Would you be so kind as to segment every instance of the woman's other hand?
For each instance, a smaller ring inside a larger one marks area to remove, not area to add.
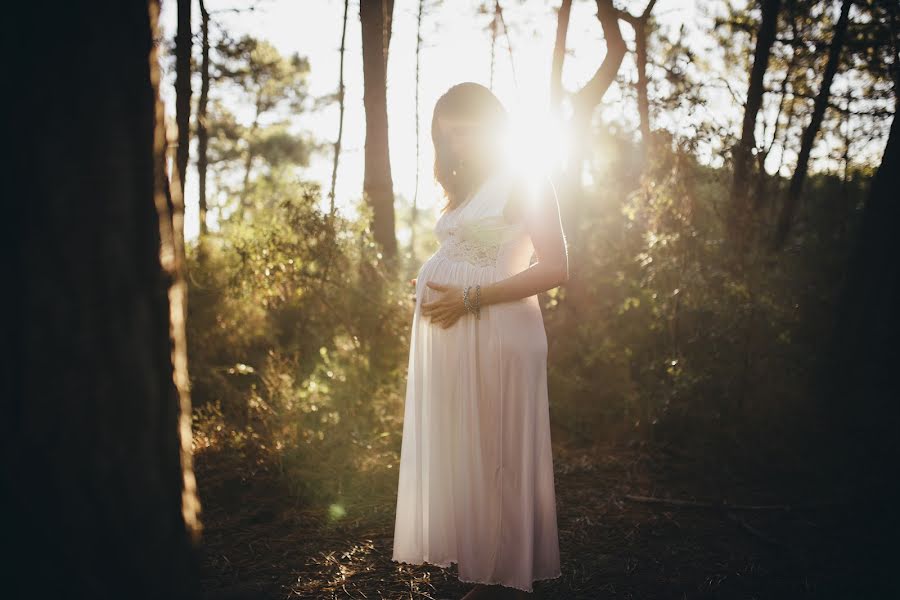
[[[436,283],[428,280],[425,284],[431,288],[442,292],[438,298],[431,302],[422,303],[422,315],[430,317],[433,322],[440,325],[444,328],[450,327],[462,316],[467,312],[463,300],[463,291],[462,287]]]

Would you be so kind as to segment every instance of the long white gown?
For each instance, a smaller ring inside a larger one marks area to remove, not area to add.
[[[458,565],[459,581],[498,584],[531,592],[533,581],[561,576],[550,430],[547,378],[547,338],[537,296],[482,307],[480,320],[468,312],[446,330],[421,314],[420,304],[434,299],[441,293],[425,285],[427,281],[464,286],[499,281],[528,267],[534,250],[530,236],[522,224],[507,224],[502,214],[513,178],[508,168],[491,174],[468,200],[442,215],[434,228],[441,246],[418,270],[408,369],[392,561],[411,564]]]

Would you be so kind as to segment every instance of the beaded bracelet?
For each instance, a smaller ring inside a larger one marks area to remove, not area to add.
[[[472,286],[466,286],[463,295],[464,305],[467,311],[475,314],[477,319],[480,319],[480,285],[473,286],[476,288],[476,297],[474,305],[469,301],[469,291]]]

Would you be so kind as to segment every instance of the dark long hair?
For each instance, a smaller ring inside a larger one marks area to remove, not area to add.
[[[490,89],[480,84],[472,82],[463,82],[450,87],[437,101],[434,109],[431,129],[435,152],[434,177],[442,186],[447,203],[442,210],[454,207],[468,195],[478,184],[478,180],[500,167],[504,158],[501,148],[501,142],[509,124],[509,116],[503,105]],[[440,117],[462,117],[476,120],[483,129],[483,137],[491,147],[484,152],[483,163],[477,164],[471,157],[455,156],[437,126]]]

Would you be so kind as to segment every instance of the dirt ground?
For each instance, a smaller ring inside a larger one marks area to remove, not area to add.
[[[859,511],[833,483],[786,463],[735,466],[716,451],[681,451],[643,444],[624,444],[574,448],[555,443],[554,456],[562,577],[535,583],[536,598],[557,599],[876,599],[887,598],[874,590],[876,573],[865,560],[866,533],[855,521]],[[453,599],[462,597],[472,585],[459,582],[453,567],[399,565],[390,560],[396,495],[396,468],[371,475],[365,502],[347,504],[338,519],[328,507],[299,507],[275,477],[263,468],[253,472],[221,453],[198,454],[196,466],[204,512],[203,579],[208,599],[264,598]]]

